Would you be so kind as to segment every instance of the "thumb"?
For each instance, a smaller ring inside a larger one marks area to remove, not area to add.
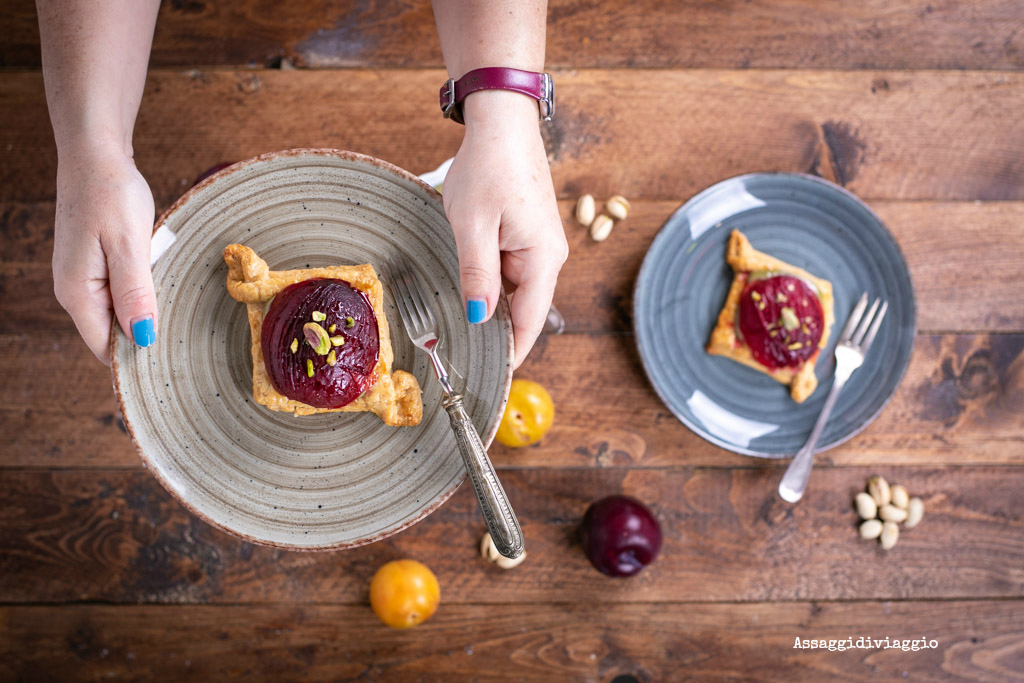
[[[457,224],[452,222],[458,251],[460,270],[460,281],[467,319],[471,323],[481,323],[489,319],[496,306],[501,284],[500,256],[497,232],[497,225],[490,226],[481,222]]]
[[[124,333],[140,347],[150,347],[156,340],[157,306],[149,260],[149,239],[135,240],[141,244],[122,244],[122,248],[115,250],[107,255],[111,298],[117,319]]]

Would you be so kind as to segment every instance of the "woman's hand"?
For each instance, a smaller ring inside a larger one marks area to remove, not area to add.
[[[54,291],[58,300],[72,317],[81,335],[94,354],[106,364],[110,364],[111,319],[115,314],[122,329],[141,347],[150,346],[156,339],[157,308],[150,267],[150,243],[154,220],[154,202],[150,188],[129,157],[116,147],[110,150],[94,149],[62,155],[58,166],[55,238],[53,260]]]
[[[557,206],[543,142],[539,133],[537,103],[521,94],[504,91],[480,91],[465,99],[466,135],[443,184],[444,207],[453,228],[459,254],[461,285],[468,321],[482,323],[494,313],[503,277],[516,288],[509,298],[515,339],[515,368],[522,363],[543,327],[551,303],[558,273],[569,252]]]

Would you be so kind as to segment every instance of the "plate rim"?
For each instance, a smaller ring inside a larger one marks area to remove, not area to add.
[[[214,528],[253,544],[298,552],[316,552],[348,550],[374,543],[395,535],[417,524],[446,503],[462,486],[469,476],[464,466],[452,485],[432,504],[423,509],[414,517],[393,528],[379,533],[372,537],[334,543],[310,545],[297,545],[266,538],[258,538],[227,526],[213,519],[179,495],[160,469],[141,446],[132,423],[126,417],[124,397],[121,386],[118,352],[122,337],[128,341],[114,317],[111,322],[111,339],[110,343],[112,384],[121,420],[131,441],[145,468],[175,500],[191,513]],[[418,185],[443,207],[441,195],[436,189],[405,169],[379,158],[352,151],[329,148],[291,148],[286,150],[263,153],[234,163],[214,173],[191,187],[161,213],[154,224],[152,234],[164,227],[170,217],[183,208],[196,194],[221,178],[254,164],[289,157],[330,157],[370,164]],[[506,353],[509,360],[504,375],[500,402],[494,414],[501,414],[506,406],[513,377],[512,360],[514,356],[514,334],[506,292],[503,284],[500,289],[495,316],[500,312],[504,321]],[[487,434],[480,436],[486,449],[492,443],[501,421],[496,419]]]
[[[918,332],[916,291],[908,262],[898,242],[887,225],[866,202],[846,188],[818,176],[804,173],[778,171],[774,172],[754,172],[742,174],[721,180],[701,190],[687,200],[668,216],[646,250],[644,257],[634,283],[632,302],[633,320],[633,332],[639,357],[649,384],[653,389],[664,406],[693,433],[716,446],[737,454],[771,460],[791,459],[795,454],[781,453],[769,453],[739,446],[726,442],[695,424],[668,402],[660,387],[655,382],[646,356],[637,313],[643,277],[650,265],[653,248],[675,217],[727,184],[731,184],[754,178],[797,178],[819,184],[827,191],[837,191],[864,209],[882,230],[882,234],[889,240],[904,267],[910,287],[909,298],[911,326],[911,348],[906,360],[899,372],[893,389],[882,401],[876,410],[847,434],[831,442],[817,446],[813,452],[820,453],[832,449],[852,439],[875,421],[890,402],[904,380],[912,358]]]

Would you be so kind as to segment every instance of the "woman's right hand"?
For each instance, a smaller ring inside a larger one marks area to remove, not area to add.
[[[58,166],[55,235],[52,265],[56,298],[73,319],[86,344],[103,363],[110,364],[111,321],[115,316],[128,337],[141,347],[151,346],[156,340],[157,308],[150,266],[150,244],[154,221],[154,202],[151,190],[131,159],[120,147],[96,147],[61,154]]]

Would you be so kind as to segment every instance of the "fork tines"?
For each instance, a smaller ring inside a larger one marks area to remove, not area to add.
[[[872,343],[876,336],[888,307],[888,302],[877,297],[869,310],[865,313],[867,307],[868,295],[865,291],[859,299],[846,324],[839,339],[839,343],[847,343],[860,348],[865,352]]]
[[[433,330],[436,325],[433,312],[423,296],[421,286],[412,270],[404,260],[396,259],[387,264],[386,271],[394,291],[396,303],[405,326],[410,335],[414,340]]]

